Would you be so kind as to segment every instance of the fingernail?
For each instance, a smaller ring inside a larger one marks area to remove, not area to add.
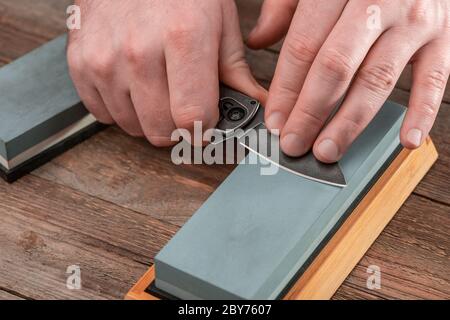
[[[282,138],[281,143],[281,147],[286,154],[293,157],[297,157],[302,155],[306,152],[305,149],[305,145],[303,140],[299,135],[295,134],[289,134]]]
[[[270,130],[282,130],[286,122],[286,118],[283,113],[279,112],[272,112],[267,119],[266,124],[267,128]]]
[[[339,160],[340,152],[339,154],[339,149],[337,145],[333,140],[329,139],[325,139],[318,145],[317,150],[321,157],[328,161],[333,162],[335,162]]]
[[[412,129],[408,132],[407,137],[407,139],[410,143],[416,147],[418,147],[421,145],[422,141],[423,134],[421,130],[417,129]]]

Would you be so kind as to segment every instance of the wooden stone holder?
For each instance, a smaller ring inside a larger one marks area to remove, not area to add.
[[[438,154],[431,139],[429,137],[421,148],[413,151],[404,149],[400,153],[351,214],[307,269],[290,289],[283,299],[288,300],[325,300],[330,299],[377,238],[432,166],[438,158]],[[159,300],[159,298],[151,294],[147,290],[155,278],[155,271],[153,265],[148,271],[133,287],[126,296],[126,300]]]

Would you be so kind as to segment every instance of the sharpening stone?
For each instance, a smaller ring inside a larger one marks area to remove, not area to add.
[[[0,167],[0,173],[6,180],[11,181],[17,178],[23,173],[32,169],[97,131],[101,127],[83,106],[70,78],[66,58],[66,47],[67,35],[63,35],[0,69],[0,156],[2,161]]]
[[[261,165],[240,164],[155,258],[156,287],[160,292],[182,299],[280,299],[307,267],[353,210],[390,163],[402,149],[399,139],[399,132],[406,109],[402,106],[387,102],[369,126],[351,147],[339,163],[349,184],[343,188],[328,185],[303,178],[283,170],[272,176],[264,176],[260,174]]]

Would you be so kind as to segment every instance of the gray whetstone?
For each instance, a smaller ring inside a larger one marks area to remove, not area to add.
[[[88,113],[82,104],[69,76],[66,58],[66,35],[63,35],[0,69],[0,155],[8,161],[26,150],[79,120]]]
[[[260,176],[260,165],[240,165],[225,181],[155,258],[156,276],[156,287],[181,299],[276,299],[336,225],[355,201],[362,195],[367,185],[376,178],[377,173],[400,147],[399,132],[405,111],[404,107],[387,102],[376,118],[349,150],[340,163],[349,184],[344,188],[335,187],[306,179],[281,170],[274,176]]]

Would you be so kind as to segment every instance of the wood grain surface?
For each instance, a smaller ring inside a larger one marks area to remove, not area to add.
[[[119,128],[111,127],[61,156],[13,185],[0,181],[0,299],[120,299],[145,272],[156,254],[227,176],[234,166],[176,166],[170,162],[170,150],[154,148],[144,141],[126,136]],[[334,299],[450,299],[450,187],[450,104],[444,102],[432,135],[440,155],[439,160],[337,292]],[[8,63],[65,31],[65,9],[71,0],[0,0],[0,66]],[[279,44],[267,50],[246,52],[254,73],[263,84],[268,85],[272,77],[280,48]],[[238,0],[244,34],[249,32],[259,12],[260,0]],[[411,75],[407,69],[390,99],[406,105],[408,101]],[[382,272],[382,287],[379,291],[366,289],[367,274],[366,270],[369,265],[378,265]],[[76,265],[81,266],[82,290],[70,290],[66,288],[67,266]],[[450,90],[446,91],[445,101],[450,102]]]

